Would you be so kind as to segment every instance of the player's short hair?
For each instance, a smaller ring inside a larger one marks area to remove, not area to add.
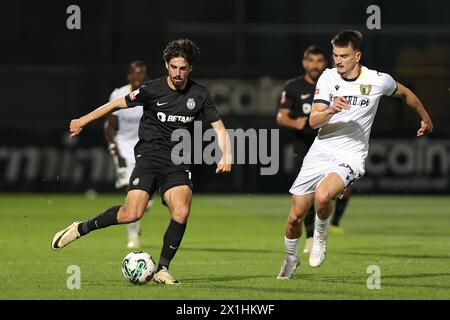
[[[308,58],[306,57],[310,54],[318,55],[319,54],[323,55],[326,61],[326,54],[324,50],[320,46],[316,45],[309,45],[305,50],[303,54],[303,58]]]
[[[345,30],[340,32],[331,40],[331,44],[337,47],[346,47],[350,45],[357,51],[361,51],[363,36],[361,32],[354,30]]]
[[[147,63],[141,60],[135,60],[130,63],[127,68],[127,74],[130,74],[133,70],[134,68],[141,67],[145,68],[147,72],[148,68]]]
[[[164,50],[163,55],[164,60],[168,63],[171,59],[175,58],[180,57],[184,58],[189,64],[193,66],[198,60],[200,55],[200,49],[192,40],[188,39],[179,39],[170,42]]]

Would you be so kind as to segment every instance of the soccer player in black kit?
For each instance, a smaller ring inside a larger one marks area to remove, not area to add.
[[[81,222],[77,221],[54,235],[52,242],[52,250],[58,250],[90,232],[113,225],[129,223],[139,220],[143,215],[150,196],[158,189],[164,203],[170,211],[171,219],[163,238],[163,245],[157,269],[153,280],[158,283],[171,284],[180,283],[167,270],[181,243],[186,227],[192,196],[191,174],[187,165],[173,163],[171,157],[172,148],[179,142],[171,140],[172,132],[177,129],[185,129],[192,130],[194,120],[201,116],[210,122],[217,135],[219,146],[223,155],[217,166],[216,173],[221,174],[231,172],[231,161],[230,142],[223,123],[216,110],[215,104],[206,88],[190,79],[189,75],[200,54],[199,47],[189,39],[180,39],[169,43],[163,53],[168,76],[146,82],[142,86],[125,97],[107,103],[81,118],[72,120],[70,124],[71,137],[78,135],[87,124],[118,109],[143,105],[143,114],[139,127],[139,141],[135,147],[136,165],[130,179],[127,197],[124,205],[114,206],[88,220]]]

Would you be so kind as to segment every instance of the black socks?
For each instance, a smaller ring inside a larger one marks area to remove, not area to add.
[[[115,206],[108,209],[104,212],[86,221],[85,221],[78,225],[78,231],[81,236],[85,235],[91,231],[107,227],[113,225],[118,225],[117,216],[118,212],[121,206]]]
[[[336,201],[336,206],[333,218],[331,224],[334,226],[339,226],[340,219],[342,218],[344,211],[348,201],[348,197],[346,200],[345,198],[339,199],[339,197]]]
[[[181,224],[171,219],[168,227],[164,235],[163,241],[163,245],[157,270],[157,272],[161,270],[163,266],[164,267],[168,268],[172,259],[175,255],[181,242],[186,228],[186,224]]]
[[[315,212],[314,206],[315,205],[312,205],[309,210],[304,220],[305,227],[306,231],[306,238],[308,238],[313,237],[314,233]]]

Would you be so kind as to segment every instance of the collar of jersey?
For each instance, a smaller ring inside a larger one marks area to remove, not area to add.
[[[357,77],[356,78],[348,79],[342,77],[342,75],[339,76],[345,81],[351,82],[355,81],[359,79],[363,71],[363,66],[360,66],[360,71]]]

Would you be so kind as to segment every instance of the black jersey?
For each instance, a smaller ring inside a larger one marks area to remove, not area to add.
[[[309,117],[311,110],[315,89],[315,84],[312,84],[306,81],[302,75],[298,77],[294,78],[287,81],[283,89],[279,104],[279,108],[285,108],[290,110],[289,117],[294,119],[300,117]],[[303,130],[296,130],[296,138],[302,140],[309,145],[312,144],[317,134],[317,131],[311,128],[308,120]]]
[[[172,148],[180,141],[171,141],[172,132],[177,129],[185,129],[192,131],[194,120],[202,117],[211,123],[220,120],[215,104],[207,89],[203,86],[189,79],[184,89],[180,91],[174,90],[170,88],[167,82],[167,77],[163,77],[146,82],[142,86],[125,97],[126,102],[128,107],[133,107],[139,105],[143,105],[143,115],[140,121],[139,130],[139,141],[135,148],[135,153],[136,157],[143,157],[148,162],[150,167],[159,167],[172,166],[171,155]]]

